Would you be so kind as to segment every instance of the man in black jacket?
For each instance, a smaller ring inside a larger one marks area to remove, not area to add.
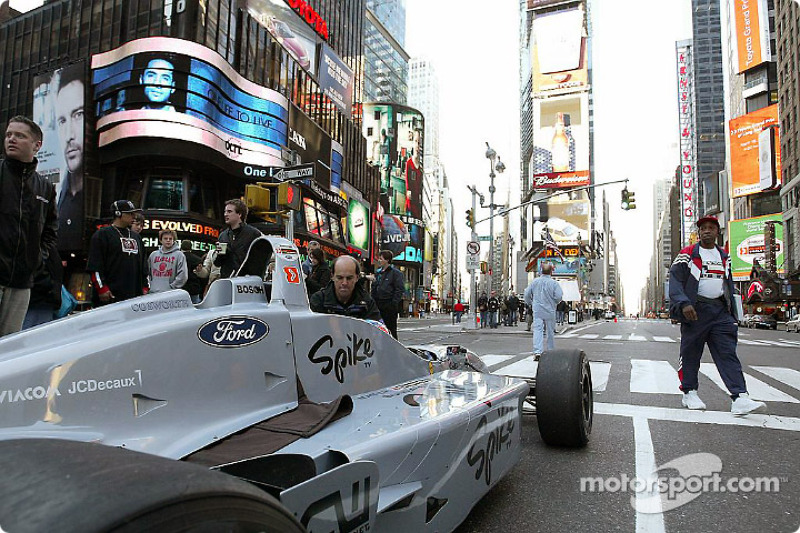
[[[180,249],[184,253],[186,260],[186,265],[188,272],[188,277],[187,281],[182,288],[188,292],[191,298],[193,303],[199,303],[205,287],[206,281],[197,274],[198,267],[202,264],[202,259],[192,252],[191,242],[185,238],[181,243]]]
[[[367,292],[364,286],[365,280],[360,278],[360,266],[357,260],[349,256],[340,256],[333,262],[333,276],[331,282],[323,289],[313,294],[310,300],[310,307],[313,312],[340,315],[363,319],[380,320],[381,316],[377,306]]]
[[[0,336],[20,331],[28,307],[34,275],[42,261],[42,248],[55,247],[57,239],[57,217],[55,187],[36,172],[37,160],[35,156],[42,145],[42,131],[36,123],[24,116],[15,116],[8,122],[4,142],[6,158],[0,161]]]
[[[403,273],[392,265],[393,253],[387,250],[382,250],[378,257],[378,265],[380,269],[372,286],[372,298],[376,303],[385,324],[394,338],[398,339],[397,328],[397,320],[405,289]]]
[[[257,238],[263,234],[252,226],[246,224],[248,209],[245,203],[239,199],[233,199],[226,202],[224,213],[225,224],[229,227],[221,233],[219,238],[218,255],[214,261],[215,265],[220,267],[220,277],[227,278],[237,275],[237,273],[244,262],[251,244]],[[263,276],[267,270],[265,261],[261,272],[254,271],[250,272],[239,272],[239,275],[255,274]]]

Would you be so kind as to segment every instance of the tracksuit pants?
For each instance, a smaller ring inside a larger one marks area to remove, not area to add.
[[[698,389],[698,374],[704,345],[708,345],[710,353],[722,379],[732,396],[747,392],[745,381],[740,362],[736,353],[738,326],[734,318],[723,305],[698,302],[694,307],[698,316],[698,321],[682,323],[679,367],[678,374],[683,392]]]

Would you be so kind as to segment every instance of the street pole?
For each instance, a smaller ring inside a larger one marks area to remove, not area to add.
[[[471,286],[470,308],[473,318],[474,329],[478,330],[477,301],[477,285],[475,269],[470,271],[470,288]],[[477,194],[475,188],[471,187],[470,189],[472,193],[472,212],[475,213],[477,208],[476,199]],[[478,242],[478,237],[474,223],[471,228],[471,242]]]
[[[495,174],[493,166],[494,158],[492,158],[490,169],[490,185],[489,189],[490,195],[490,238],[489,261],[488,278],[487,276],[489,293],[493,290],[493,278],[494,256],[495,241],[494,238],[494,198],[495,188],[494,184]]]

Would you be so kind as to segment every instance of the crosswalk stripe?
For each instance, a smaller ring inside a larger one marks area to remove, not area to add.
[[[578,337],[578,335],[574,333],[565,333],[561,334],[557,334],[556,336],[560,338],[571,338]]]
[[[598,392],[605,391],[607,386],[611,367],[611,363],[599,362],[590,362],[590,366],[592,377],[592,385],[593,391]]]
[[[800,403],[800,401],[756,378],[746,373],[745,376],[748,392],[751,398],[755,400],[792,403]],[[710,378],[723,391],[728,392],[726,387],[716,367],[713,363],[701,363],[700,372]]]
[[[794,345],[800,345],[800,341],[791,340],[783,339],[778,339],[783,342]]]
[[[679,388],[680,384],[676,370],[666,361],[632,359],[631,364],[630,391],[639,393],[660,394],[674,394],[678,395],[682,394]]]
[[[785,347],[785,342],[776,341],[766,340],[763,340],[759,341],[767,344]]]
[[[738,342],[742,344],[749,345],[763,346],[766,344],[765,343],[761,341],[757,341],[746,339],[740,339],[742,338],[738,339]]]
[[[800,371],[792,369],[780,367],[756,366],[752,366],[752,368],[774,379],[782,382],[795,389],[800,390]]]
[[[614,340],[618,340],[622,339],[622,335],[607,335],[602,338],[604,339]]]
[[[600,336],[597,334],[584,334],[580,336],[580,338],[587,339],[596,339]]]
[[[500,362],[510,359],[514,357],[514,355],[491,354],[488,354],[480,356],[481,360],[488,366],[491,366]]]
[[[657,342],[665,342],[672,343],[677,342],[670,337],[658,336],[653,336],[653,340]]]
[[[494,372],[494,374],[508,376],[526,378],[530,378],[535,377],[538,366],[537,362],[533,360],[533,357],[528,357],[526,358],[499,369]]]
[[[641,336],[631,333],[633,334],[630,334],[627,340],[632,341],[645,341],[647,340],[646,337]]]

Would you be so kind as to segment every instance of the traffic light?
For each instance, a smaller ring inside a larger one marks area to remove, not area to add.
[[[301,191],[298,184],[289,182],[281,182],[278,187],[278,205],[296,211],[301,209]]]
[[[466,222],[468,227],[472,229],[474,229],[475,223],[475,221],[473,209],[469,209],[467,210],[466,211]]]
[[[634,192],[627,190],[626,186],[621,192],[621,208],[624,210],[636,209],[635,203]]]
[[[486,274],[488,271],[488,262],[486,261],[481,261],[480,264],[480,271],[482,274]]]

